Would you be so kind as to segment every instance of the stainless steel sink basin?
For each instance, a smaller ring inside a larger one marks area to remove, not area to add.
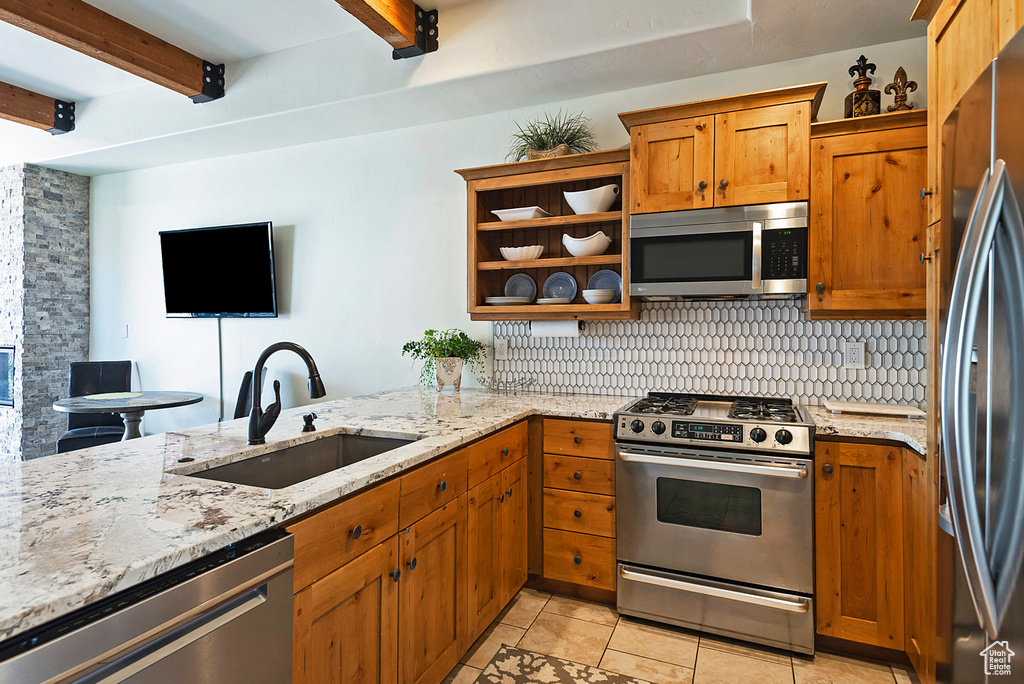
[[[343,433],[248,459],[192,473],[189,476],[231,483],[271,489],[280,489],[373,457],[411,443],[420,437],[410,435],[411,439],[368,436]]]

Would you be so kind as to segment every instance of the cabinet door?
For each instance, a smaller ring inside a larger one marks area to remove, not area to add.
[[[731,112],[715,116],[715,166],[714,207],[807,200],[809,193],[810,102],[800,102]]]
[[[635,126],[631,130],[631,143],[630,188],[631,204],[630,213],[646,213],[711,207],[713,202],[714,119],[710,116]]]
[[[505,590],[502,578],[503,561],[502,557],[503,537],[503,471],[492,476],[469,491],[467,496],[468,574],[468,602],[470,639],[475,639],[496,617],[505,603]]]
[[[937,598],[935,576],[935,560],[937,556],[937,484],[931,455],[927,460],[909,449],[903,449],[904,510],[905,630],[905,651],[922,681],[934,681],[936,636],[937,632],[936,615]]]
[[[902,469],[900,449],[886,446],[818,441],[816,452],[816,560],[817,630],[819,634],[900,650],[904,648]]]
[[[398,537],[394,536],[295,595],[294,629],[293,680],[297,684],[394,684],[397,680],[398,590],[394,572],[398,567]]]
[[[927,170],[926,127],[911,127],[818,138],[813,141],[812,168],[814,191],[811,201],[809,241],[809,311],[856,317],[909,316],[924,317],[926,306],[926,270],[919,258],[926,249],[927,206],[920,196]]]
[[[525,457],[503,470],[502,536],[502,581],[503,589],[501,603],[503,607],[526,582],[528,567],[528,540],[527,517],[528,504],[527,483],[527,463]]]
[[[402,573],[400,582],[399,677],[401,684],[439,684],[458,662],[467,636],[466,623],[467,570],[466,533],[466,495],[462,494],[401,532]]]

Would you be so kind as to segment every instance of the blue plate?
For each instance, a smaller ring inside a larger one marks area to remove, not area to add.
[[[587,289],[608,289],[615,290],[616,294],[611,303],[617,303],[621,302],[622,286],[621,276],[616,272],[611,270],[601,270],[594,274],[589,280],[587,285]]]
[[[505,296],[513,297],[527,297],[532,301],[536,298],[537,292],[537,286],[533,278],[524,273],[518,273],[511,276],[507,281],[504,288],[504,292]]]
[[[574,278],[568,272],[556,272],[546,279],[543,286],[543,294],[545,298],[567,298],[571,300],[575,298],[577,293],[577,284]]]

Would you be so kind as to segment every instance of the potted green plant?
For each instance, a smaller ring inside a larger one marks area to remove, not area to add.
[[[460,389],[462,371],[465,362],[469,362],[471,368],[477,371],[482,370],[482,361],[486,353],[484,344],[471,338],[463,331],[456,329],[441,331],[429,329],[424,332],[422,339],[408,342],[402,347],[402,354],[424,361],[420,377],[421,384],[429,384],[432,378],[436,379],[439,391],[450,384],[456,392]]]
[[[518,131],[511,136],[512,145],[506,161],[532,160],[567,155],[572,153],[591,152],[597,150],[596,138],[588,118],[581,113],[564,113],[560,110],[556,115],[545,114],[544,119],[529,120],[523,125],[516,123]]]

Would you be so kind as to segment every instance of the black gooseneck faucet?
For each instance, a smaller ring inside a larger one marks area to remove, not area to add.
[[[297,344],[290,342],[279,342],[270,346],[262,352],[258,359],[253,373],[252,388],[252,408],[249,416],[248,435],[248,445],[257,445],[265,443],[265,436],[274,424],[277,417],[268,415],[266,421],[261,407],[262,383],[262,373],[265,363],[269,357],[277,351],[288,350],[297,354],[305,363],[309,372],[308,385],[310,398],[314,399],[324,397],[326,392],[314,360],[304,348]]]

